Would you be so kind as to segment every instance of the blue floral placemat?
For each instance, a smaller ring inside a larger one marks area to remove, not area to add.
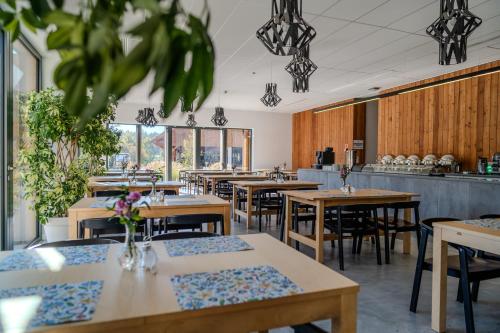
[[[36,305],[36,312],[33,308],[33,314],[28,323],[17,323],[17,325],[28,324],[28,328],[33,328],[50,325],[54,325],[72,322],[91,320],[101,293],[103,281],[92,280],[79,283],[68,283],[21,288],[9,289],[0,289],[0,299],[4,305],[8,305],[11,300],[13,304],[25,302],[28,307]],[[12,323],[7,321],[7,315],[4,319],[0,318],[1,326],[0,330],[5,329],[9,331],[24,331],[26,327],[11,327]],[[17,315],[12,313],[10,316]]]
[[[54,248],[44,248],[25,250],[16,250],[0,261],[0,271],[12,271],[34,269],[51,269],[50,265],[69,266],[85,264],[92,264],[105,262],[108,255],[109,245],[87,245],[83,246],[74,246]]]
[[[235,252],[248,250],[252,250],[254,248],[237,236],[222,236],[220,237],[215,237],[195,238],[172,240],[168,240],[164,241],[167,252],[171,257],[184,256],[189,256],[203,254],[208,254],[230,252]]]
[[[178,303],[183,310],[193,310],[211,307],[277,298],[300,293],[304,291],[293,282],[274,268],[270,266],[257,266],[245,268],[224,270],[214,273],[197,273],[173,276],[171,279],[176,295]]]

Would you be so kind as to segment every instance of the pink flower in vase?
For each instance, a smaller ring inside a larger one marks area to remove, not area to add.
[[[132,202],[136,202],[141,198],[141,194],[138,192],[131,192],[127,195],[126,200]]]

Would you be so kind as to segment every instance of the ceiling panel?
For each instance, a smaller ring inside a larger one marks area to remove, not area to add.
[[[322,15],[334,18],[337,18],[345,20],[355,20],[360,17],[367,14],[379,6],[389,1],[390,0],[369,0],[371,1],[363,0],[341,0],[336,3],[325,12]]]
[[[424,7],[433,2],[436,2],[436,0],[390,0],[357,20],[357,21],[365,23],[372,24],[380,26],[387,26],[397,21],[403,17],[423,8]]]

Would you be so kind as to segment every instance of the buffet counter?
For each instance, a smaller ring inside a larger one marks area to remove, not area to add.
[[[357,188],[376,188],[407,192],[419,193],[421,203],[420,212],[421,218],[438,217],[454,217],[462,219],[476,218],[484,214],[500,214],[500,178],[493,176],[483,176],[452,174],[442,177],[423,175],[398,174],[367,172],[352,172],[348,178],[348,183]],[[321,183],[320,189],[332,189],[341,187],[341,180],[338,171],[327,171],[312,169],[298,169],[298,180],[311,181]]]

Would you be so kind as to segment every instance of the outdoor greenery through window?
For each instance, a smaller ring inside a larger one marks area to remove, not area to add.
[[[117,155],[108,157],[108,168],[117,170],[121,169],[121,161],[129,161],[129,167],[135,164],[139,165],[141,169],[155,170],[163,174],[166,179],[179,180],[179,170],[186,170],[198,168],[215,169],[236,167],[247,170],[251,168],[251,145],[252,131],[248,129],[193,128],[185,127],[157,126],[149,127],[141,125],[111,124],[110,127],[120,130],[122,134],[120,140],[121,151]]]

